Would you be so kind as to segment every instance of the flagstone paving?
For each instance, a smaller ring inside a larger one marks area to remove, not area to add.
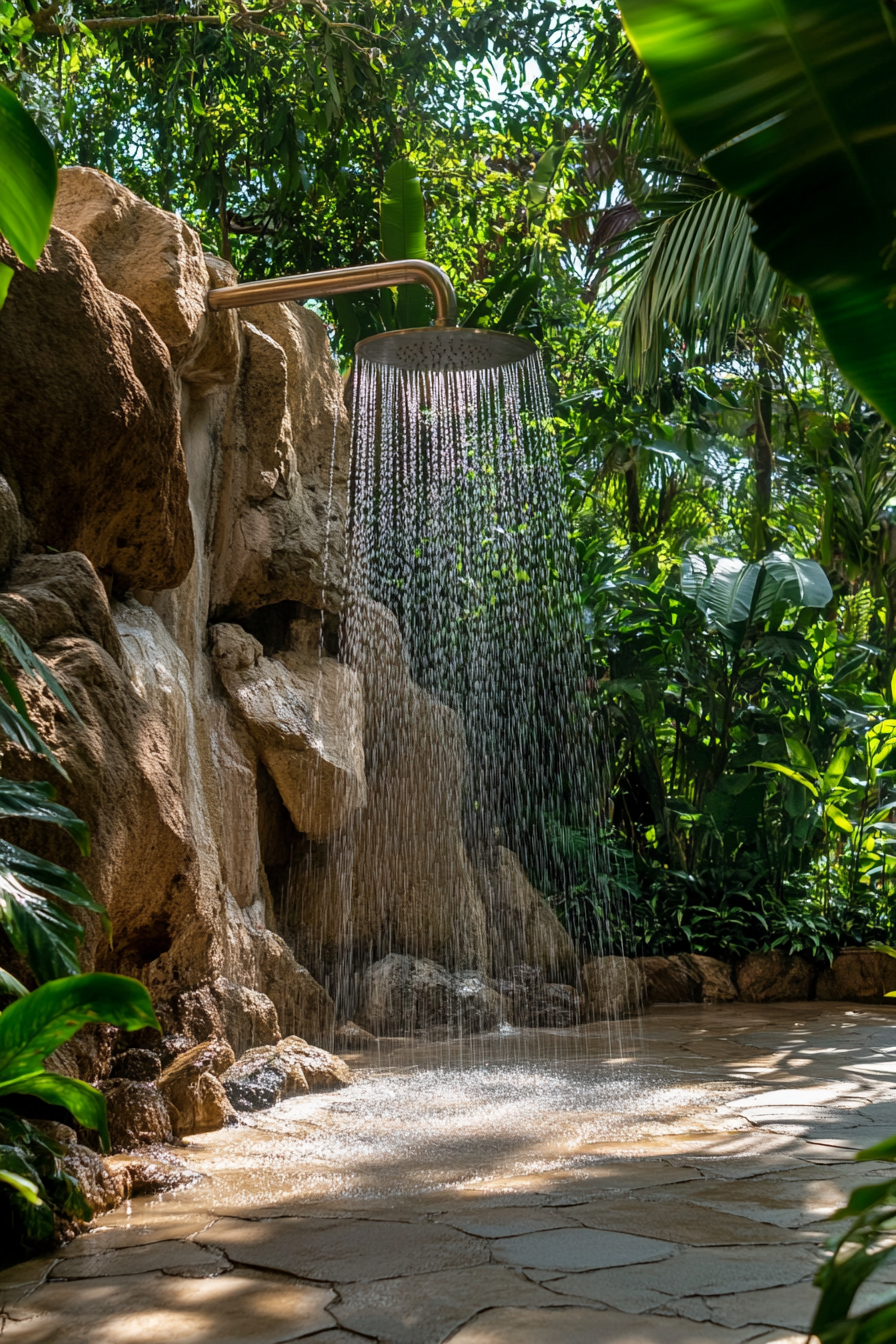
[[[197,1175],[191,1186],[156,1198],[134,1199],[59,1251],[0,1274],[0,1344],[340,1344],[371,1339],[387,1344],[780,1344],[803,1344],[818,1293],[811,1281],[832,1228],[825,1221],[854,1188],[893,1168],[851,1162],[855,1152],[896,1131],[896,1008],[811,1003],[656,1008],[639,1023],[489,1036],[451,1044],[384,1042],[377,1053],[350,1057],[356,1081],[346,1092],[293,1099],[234,1128],[189,1139],[180,1151]],[[863,1304],[894,1288],[885,1283],[867,1285]]]

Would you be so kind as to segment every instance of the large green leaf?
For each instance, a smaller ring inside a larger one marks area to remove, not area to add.
[[[79,972],[78,948],[83,932],[81,926],[46,896],[98,913],[107,936],[111,936],[111,926],[105,906],[95,900],[79,877],[70,871],[21,849],[0,839],[0,925],[18,952],[25,957],[38,981],[52,980],[64,975],[75,975]]]
[[[83,1081],[57,1074],[41,1071],[31,1074],[8,1077],[0,1074],[0,1096],[28,1095],[36,1097],[50,1104],[66,1108],[79,1123],[99,1132],[104,1150],[110,1147],[105,1098],[102,1093]]]
[[[748,200],[755,227],[754,239],[776,270],[808,295],[826,341],[845,376],[892,423],[896,423],[896,310],[889,304],[895,275],[888,267],[896,226],[896,121],[892,113],[896,71],[893,19],[881,0],[619,0],[626,27],[656,87],[666,115],[692,154],[730,191]]]
[[[778,603],[801,608],[822,608],[832,599],[832,590],[823,570],[815,561],[795,559],[783,552],[772,552],[761,561],[750,564],[732,557],[717,559],[710,570],[701,556],[688,556],[682,561],[681,590],[694,598],[698,607],[712,624],[728,628],[745,625],[768,616]]]
[[[109,1023],[128,1031],[159,1026],[145,987],[129,977],[100,973],[92,973],[68,977],[50,982],[14,1002],[0,1014],[0,1084],[5,1085],[41,1072],[44,1059],[87,1023]]]
[[[380,231],[383,254],[387,260],[426,259],[425,215],[422,191],[416,169],[407,160],[398,160],[390,166],[385,175],[380,214]],[[432,301],[428,289],[419,285],[403,285],[398,288],[395,320],[399,329],[429,326],[432,319]]]
[[[49,234],[57,185],[57,167],[53,148],[16,98],[8,89],[0,84],[0,230],[20,260],[33,270]]]

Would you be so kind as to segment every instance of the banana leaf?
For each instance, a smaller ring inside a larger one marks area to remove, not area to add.
[[[896,191],[896,121],[891,113],[896,76],[893,14],[880,0],[665,0],[619,0],[626,29],[654,84],[667,118],[688,149],[726,189],[748,201],[756,243],[779,273],[808,296],[825,339],[844,376],[891,423],[896,423],[896,310],[893,306]]]
[[[57,165],[52,146],[10,90],[0,84],[0,230],[20,260],[33,270],[48,237],[57,187]],[[9,266],[0,263],[0,307],[4,302],[13,273]]]
[[[382,250],[386,260],[426,259],[425,215],[422,191],[416,169],[407,160],[398,160],[386,171],[381,201],[380,228]],[[432,301],[428,289],[419,285],[403,285],[398,287],[395,309],[395,321],[398,329],[423,327],[431,324],[433,312]]]

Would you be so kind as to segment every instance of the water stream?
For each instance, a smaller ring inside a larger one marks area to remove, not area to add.
[[[294,884],[294,920],[300,929],[302,899],[327,908],[328,929],[313,949],[298,945],[348,1015],[357,1006],[362,967],[393,951],[431,958],[457,971],[472,967],[501,976],[513,964],[552,962],[508,917],[494,897],[488,876],[516,854],[533,886],[553,896],[572,884],[563,838],[573,834],[591,866],[587,882],[611,900],[599,839],[601,784],[600,738],[588,700],[588,668],[575,568],[545,375],[538,353],[497,369],[424,372],[380,366],[359,358],[353,377],[353,459],[348,528],[348,583],[340,636],[342,660],[362,674],[365,686],[365,751],[370,805],[356,822],[310,859]],[[548,981],[575,978],[568,953],[545,966]]]

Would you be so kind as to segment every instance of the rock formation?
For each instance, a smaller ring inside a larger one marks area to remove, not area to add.
[[[532,967],[570,1021],[578,1013],[573,945],[507,849],[473,863],[463,841],[464,736],[458,717],[412,682],[394,615],[360,599],[347,605],[345,527],[350,440],[341,382],[321,319],[291,302],[215,314],[206,309],[207,289],[237,282],[233,268],[204,252],[190,228],[93,169],[67,168],[61,171],[55,226],[35,273],[17,265],[0,323],[0,609],[52,669],[79,712],[73,719],[37,683],[21,682],[36,722],[70,776],[59,796],[91,826],[92,854],[81,860],[65,833],[7,822],[4,834],[79,872],[109,910],[116,935],[110,947],[96,922],[87,921],[84,966],[128,972],[148,984],[168,1040],[187,1040],[169,1056],[157,1040],[130,1042],[114,1059],[68,1062],[103,1083],[113,1115],[136,1090],[143,1099],[141,1133],[204,1128],[231,1112],[218,1068],[194,1067],[196,1042],[227,1041],[233,1053],[281,1050],[282,1036],[331,1046],[338,1022],[366,1004],[353,1031],[393,1029],[409,1017],[391,958],[439,963],[416,980],[444,984],[442,1023],[493,1028],[502,1014],[496,980],[518,963]],[[48,778],[42,763],[11,749],[3,771]],[[339,639],[339,620],[357,637]]]

